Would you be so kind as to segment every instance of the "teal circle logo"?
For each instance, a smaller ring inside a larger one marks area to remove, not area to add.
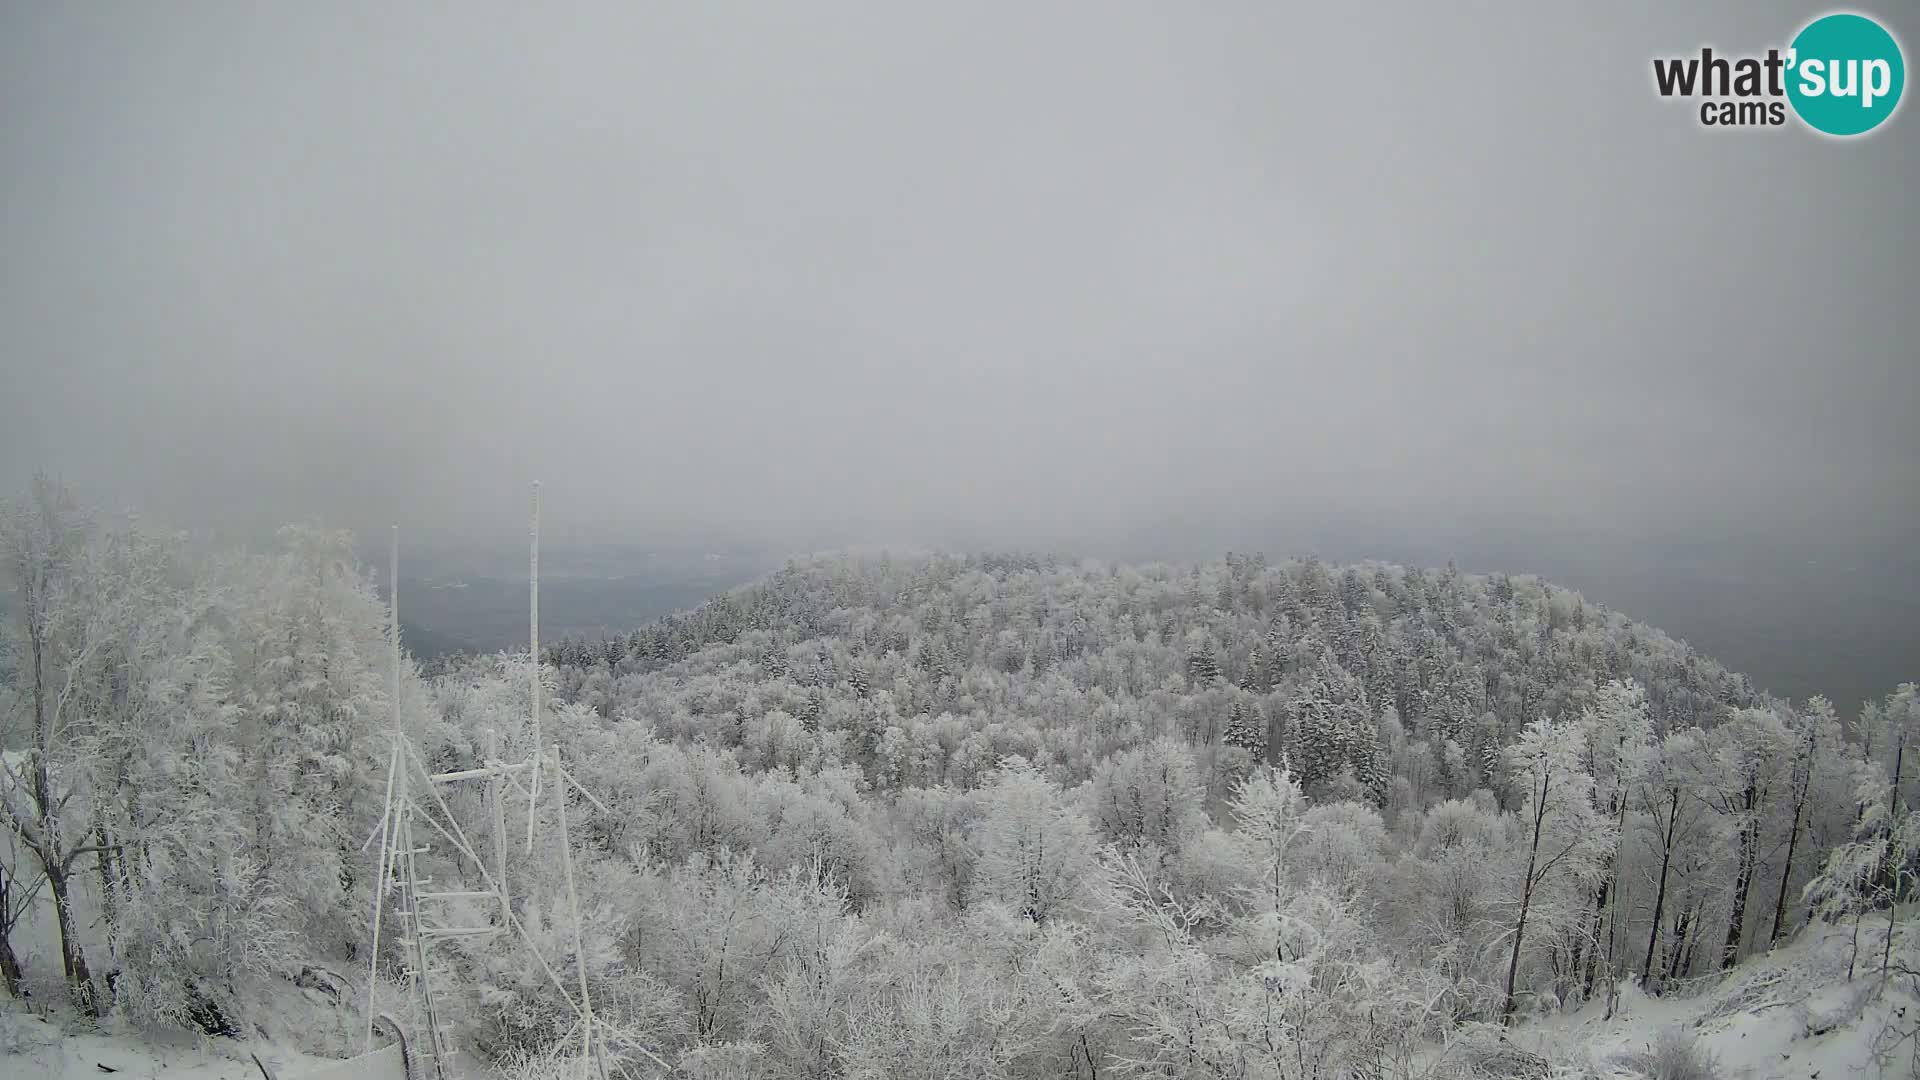
[[[1904,61],[1898,42],[1880,23],[1859,14],[1839,13],[1819,17],[1801,30],[1790,44],[1787,95],[1795,111],[1805,123],[1821,133],[1843,137],[1864,134],[1882,124],[1897,108],[1904,86]]]

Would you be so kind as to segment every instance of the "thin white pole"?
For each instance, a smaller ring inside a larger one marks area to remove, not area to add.
[[[489,780],[489,796],[493,813],[493,826],[496,859],[498,864],[495,886],[502,908],[502,926],[507,927],[506,915],[510,909],[506,881],[508,839],[506,834],[505,801],[506,796],[501,773],[496,773]],[[499,765],[501,741],[497,729],[488,729],[488,766]]]
[[[367,993],[366,1053],[373,1052],[374,1003],[382,911],[388,861],[388,824],[392,818],[393,796],[398,767],[402,732],[400,717],[400,650],[397,608],[398,560],[398,527],[395,523],[390,532],[389,594],[391,663],[391,705],[393,724],[389,771],[380,827],[382,842],[377,868]]]
[[[566,811],[567,797],[563,786],[558,786],[555,792],[567,895],[573,926],[573,942],[580,996],[580,1017],[582,1028],[582,1076],[592,1076],[592,1036],[593,1016],[589,997],[580,912],[578,906]],[[561,772],[559,749],[557,743],[552,747],[553,767],[556,773],[556,786]]]
[[[394,739],[402,736],[400,693],[401,687],[401,652],[397,589],[398,585],[398,527],[396,523],[390,530],[390,568],[389,573],[390,611],[391,681],[391,704]]]
[[[399,764],[400,748],[397,743],[391,749],[385,801],[379,830],[381,841],[378,860],[372,926],[372,943],[370,953],[366,1016],[366,1053],[373,1053],[375,1007],[374,997],[376,983],[382,909],[389,858],[389,825],[392,816],[395,779]]]
[[[535,826],[535,812],[541,784],[540,758],[544,751],[542,739],[542,697],[543,689],[539,643],[538,587],[540,506],[540,484],[536,480],[532,486],[532,513],[530,531],[530,627],[532,754],[534,765],[529,802],[526,845],[528,854],[532,854]]]
[[[479,778],[507,776],[528,767],[528,762],[518,762],[472,769],[430,774],[428,778],[431,783],[438,785]]]
[[[613,813],[606,805],[579,782],[571,773],[562,767],[562,777],[575,791],[590,802],[603,813],[611,817]]]

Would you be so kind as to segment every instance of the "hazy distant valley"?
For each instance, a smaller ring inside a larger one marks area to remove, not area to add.
[[[693,607],[714,595],[747,582],[778,566],[779,556],[740,549],[684,549],[605,546],[554,550],[542,556],[542,636],[595,638],[625,632],[665,614]],[[422,555],[408,553],[401,607],[404,637],[411,652],[423,662],[458,653],[486,653],[525,647],[528,634],[527,552],[496,549],[431,549]],[[379,557],[362,555],[377,566]]]
[[[1920,553],[1893,545],[1874,551],[1763,542],[1732,552],[1698,541],[1637,537],[1612,539],[1507,526],[1478,533],[1436,528],[1423,537],[1381,541],[1357,527],[1286,536],[1264,548],[1271,557],[1314,550],[1336,563],[1375,557],[1407,565],[1442,566],[1452,559],[1466,572],[1534,573],[1675,635],[1774,693],[1797,699],[1823,692],[1845,713],[1905,678],[1920,641],[1910,618],[1912,597],[1920,596]],[[621,635],[663,615],[694,607],[717,594],[748,583],[783,565],[791,552],[771,547],[715,542],[711,545],[579,545],[543,551],[541,602],[543,639]],[[463,652],[490,652],[524,647],[527,637],[527,552],[507,544],[408,551],[401,608],[407,647],[424,662]],[[1060,550],[1128,561],[1210,559],[1235,548],[1140,532],[1111,542],[1073,545]]]

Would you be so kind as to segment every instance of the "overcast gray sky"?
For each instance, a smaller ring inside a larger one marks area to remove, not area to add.
[[[1619,531],[1920,536],[1917,118],[1909,104],[1883,132],[1845,144],[1793,130],[1713,132],[1651,90],[1650,57],[1781,44],[1815,9],[1782,3],[1534,5],[1202,3],[220,4],[6,4],[0,23],[0,481],[51,467],[99,502],[132,502],[184,523],[251,525],[298,516],[508,537],[523,526],[525,480],[544,479],[557,516],[598,529],[781,534],[826,529],[937,540],[942,532],[1050,542],[1168,520],[1234,523],[1353,512],[1414,527],[1492,514]],[[1893,29],[1920,41],[1920,22],[1899,5]]]

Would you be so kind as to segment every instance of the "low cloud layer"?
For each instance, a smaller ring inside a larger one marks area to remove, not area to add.
[[[243,529],[309,513],[364,527],[395,520],[427,534],[513,536],[533,477],[581,532],[1107,543],[1114,534],[1187,522],[1226,543],[1271,523],[1347,515],[1408,530],[1499,518],[1602,531],[1895,538],[1920,534],[1920,470],[1915,117],[1853,144],[1798,132],[1712,132],[1652,91],[1648,59],[1701,46],[1764,50],[1812,14],[1788,3],[1488,13],[1411,4],[1401,13],[1293,12],[1279,5],[772,5],[584,6],[565,17],[520,5],[286,6],[196,4],[14,8],[0,18],[0,468],[13,486],[36,466],[58,470],[96,498]]]

